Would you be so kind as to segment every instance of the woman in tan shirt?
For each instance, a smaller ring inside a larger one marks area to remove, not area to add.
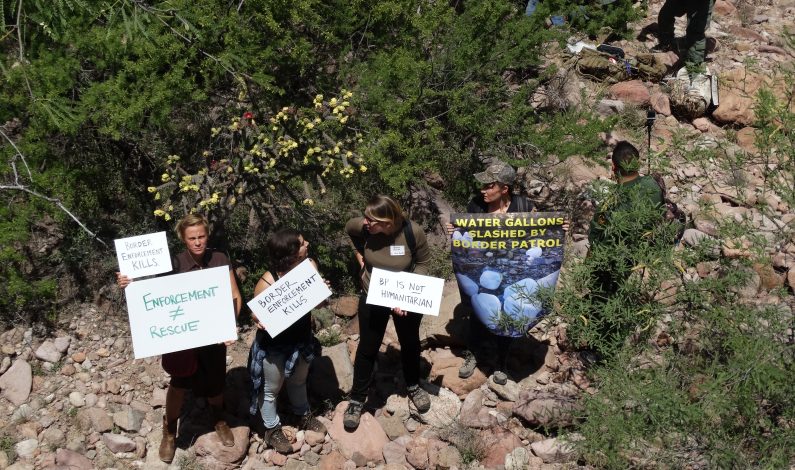
[[[346,231],[357,249],[356,256],[360,266],[363,292],[359,305],[360,340],[354,363],[354,374],[350,400],[343,422],[346,429],[354,430],[358,427],[364,402],[367,396],[375,361],[390,317],[392,317],[400,344],[402,367],[409,397],[420,413],[428,412],[430,405],[430,396],[419,385],[420,342],[419,331],[422,315],[395,307],[391,308],[365,304],[372,268],[426,274],[430,256],[425,234],[420,226],[406,218],[399,204],[388,196],[378,195],[370,199],[364,211],[364,217],[351,218],[346,225]]]

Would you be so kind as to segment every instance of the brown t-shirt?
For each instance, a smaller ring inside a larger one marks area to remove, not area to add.
[[[356,246],[364,246],[365,267],[360,274],[363,288],[367,292],[369,285],[370,275],[367,266],[383,269],[395,272],[400,271],[409,271],[412,264],[412,254],[402,229],[390,235],[380,234],[370,234],[363,230],[363,217],[357,217],[348,221],[344,229]],[[413,273],[427,275],[430,258],[430,253],[425,234],[420,226],[414,222],[409,221],[416,242],[415,247],[414,266]]]
[[[196,262],[187,250],[182,252],[173,259],[173,269],[172,274],[186,273],[192,271],[223,266],[228,266],[231,270],[231,264],[228,257],[222,252],[209,248],[207,248],[200,263]]]

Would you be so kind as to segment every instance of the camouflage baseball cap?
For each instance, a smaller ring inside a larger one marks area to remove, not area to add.
[[[507,185],[512,185],[516,178],[516,172],[510,165],[497,159],[494,159],[483,172],[477,173],[472,176],[481,184],[489,184],[495,182],[501,183]]]

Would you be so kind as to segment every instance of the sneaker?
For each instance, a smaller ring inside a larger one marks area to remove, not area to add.
[[[327,432],[326,426],[310,413],[308,413],[300,418],[299,425],[299,429],[317,432],[323,434]]]
[[[430,400],[429,394],[423,388],[418,385],[412,385],[407,388],[408,394],[411,401],[420,413],[424,413],[428,411],[431,405]]]
[[[504,385],[507,383],[507,375],[505,372],[498,370],[493,373],[493,377],[492,378],[495,384]]]
[[[345,429],[349,431],[355,431],[358,427],[360,422],[361,416],[363,409],[363,403],[353,400],[351,400],[344,414],[343,423]]]
[[[264,440],[268,445],[276,451],[282,454],[290,454],[293,452],[291,443],[283,431],[281,425],[277,425],[276,427],[265,430]]]
[[[472,376],[477,366],[477,361],[473,353],[469,351],[464,351],[464,356],[465,360],[463,364],[459,370],[459,378],[467,378]]]

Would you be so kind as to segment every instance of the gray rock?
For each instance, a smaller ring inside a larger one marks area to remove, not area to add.
[[[385,462],[389,465],[402,465],[404,469],[409,465],[406,456],[407,451],[405,444],[412,439],[407,436],[386,443],[383,447],[383,454]]]
[[[542,459],[546,463],[562,463],[574,460],[576,457],[572,444],[564,441],[558,438],[551,438],[536,442],[530,445],[534,454]]]
[[[620,100],[606,99],[602,99],[598,104],[597,102],[596,110],[598,114],[605,116],[609,116],[622,113],[624,110],[625,106],[624,102]]]
[[[43,443],[48,445],[52,448],[58,448],[63,446],[66,442],[65,435],[63,431],[56,427],[51,427],[44,430],[40,436]]]
[[[18,359],[0,378],[0,389],[2,389],[2,395],[12,403],[18,407],[27,401],[31,390],[32,382],[32,371],[30,365],[24,360]]]
[[[66,353],[69,347],[71,341],[71,337],[66,336],[57,338],[52,342],[56,350],[62,354]]]
[[[45,340],[37,349],[34,354],[37,359],[48,362],[54,363],[59,361],[63,355],[56,347],[54,343],[50,340]]]
[[[529,466],[531,454],[523,447],[518,447],[505,456],[505,470],[526,470]]]
[[[76,391],[69,393],[69,401],[72,406],[77,407],[82,407],[86,404],[84,395],[81,392]]]
[[[110,433],[106,433],[102,435],[102,440],[110,451],[114,453],[127,452],[134,452],[136,449],[136,445],[133,440],[123,435]]]
[[[11,359],[9,356],[5,356],[0,363],[0,374],[4,373],[10,368],[11,364]]]
[[[38,447],[39,441],[36,439],[27,439],[17,443],[14,447],[14,449],[18,457],[22,459],[28,459],[33,457]]]
[[[117,412],[112,415],[113,422],[124,431],[137,432],[141,429],[141,424],[146,415],[142,412],[134,409],[129,406],[125,406],[123,409]]]
[[[457,395],[448,389],[431,384],[424,383],[420,385],[429,392],[431,400],[431,409],[425,413],[419,413],[409,400],[409,408],[413,416],[422,422],[433,427],[442,428],[450,425],[458,418],[461,408],[461,402]]]
[[[28,421],[32,419],[35,413],[32,407],[27,404],[22,404],[13,412],[12,417],[12,422],[19,423]]]

